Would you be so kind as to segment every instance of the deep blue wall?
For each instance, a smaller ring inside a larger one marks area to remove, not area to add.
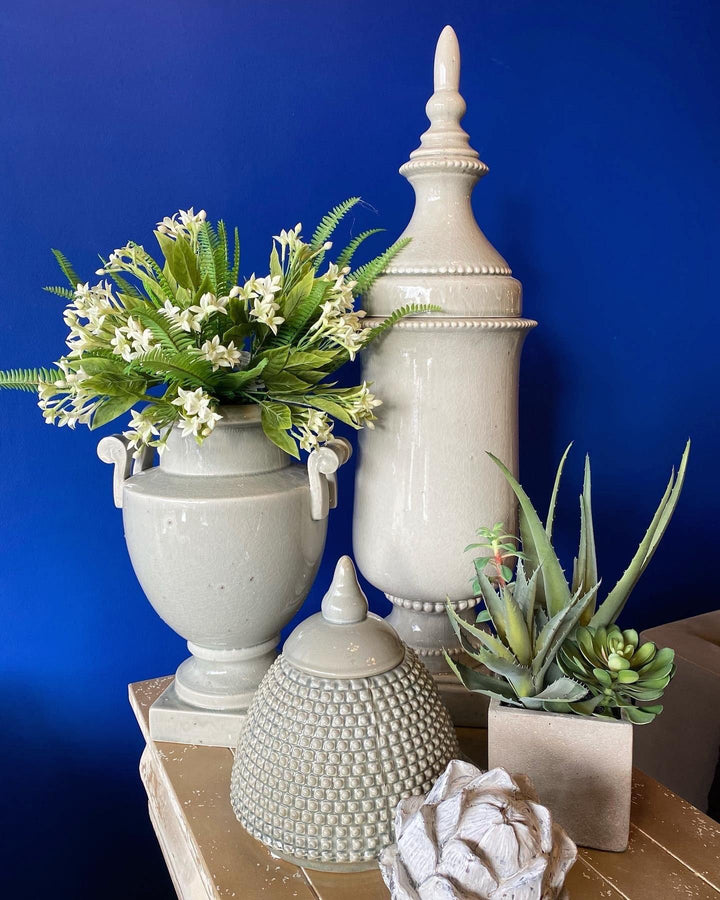
[[[541,322],[526,344],[522,374],[521,467],[529,492],[545,503],[557,457],[568,440],[576,440],[556,534],[571,550],[583,451],[593,454],[600,570],[610,586],[635,548],[688,434],[695,443],[684,495],[665,542],[634,597],[634,620],[640,627],[709,610],[719,603],[704,557],[715,536],[717,421],[718,120],[720,5],[702,0],[607,2],[508,0],[345,2],[50,2],[27,1],[4,5],[0,29],[0,367],[38,365],[57,359],[65,340],[59,302],[39,289],[58,280],[48,248],[59,247],[90,277],[97,257],[132,238],[151,244],[151,226],[164,215],[192,204],[241,227],[245,271],[263,268],[270,235],[302,218],[309,228],[330,205],[358,192],[376,209],[359,212],[354,230],[384,223],[395,236],[411,213],[412,190],[396,172],[424,129],[435,39],[446,21],[459,31],[463,57],[462,90],[470,105],[464,124],[491,173],[476,190],[477,218],[525,286],[525,312]],[[161,898],[173,895],[147,820],[136,768],[141,742],[126,700],[126,683],[173,671],[185,652],[183,644],[152,612],[135,581],[123,544],[120,513],[112,507],[110,471],[94,456],[98,435],[44,426],[32,395],[5,393],[0,399],[1,676],[3,717],[2,790],[5,830],[1,871],[25,897]],[[301,615],[316,609],[335,557],[350,548],[352,478],[346,473],[321,576]]]

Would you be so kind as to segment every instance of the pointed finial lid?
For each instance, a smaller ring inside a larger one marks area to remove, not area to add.
[[[372,316],[386,315],[411,297],[438,304],[446,316],[519,316],[521,312],[521,288],[506,261],[487,239],[476,222],[471,205],[471,194],[476,183],[489,170],[470,144],[468,135],[460,124],[467,107],[459,91],[460,53],[456,32],[448,24],[438,39],[434,62],[434,91],[425,108],[431,125],[420,138],[420,145],[399,170],[409,180],[415,192],[415,206],[412,217],[401,237],[411,240],[391,261],[366,298],[366,311]],[[432,279],[422,284],[423,294],[417,294],[418,283],[406,277]],[[435,294],[431,299],[427,292],[428,288]]]
[[[434,61],[434,92],[426,104],[426,113],[431,125],[421,137],[421,146],[410,154],[410,160],[451,159],[473,161],[470,165],[477,179],[487,172],[487,166],[478,159],[478,153],[469,145],[469,137],[460,124],[466,110],[466,103],[459,91],[460,63],[460,52],[457,36],[452,26],[446,25],[437,42]]]
[[[379,674],[397,666],[404,658],[405,648],[394,629],[383,619],[369,612],[367,599],[358,582],[355,567],[349,555],[338,559],[332,583],[322,602],[321,612],[308,618],[295,629],[286,641],[283,654],[287,662],[309,674],[331,678],[361,678]]]

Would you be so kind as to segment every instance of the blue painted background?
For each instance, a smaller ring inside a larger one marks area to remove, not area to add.
[[[270,235],[302,218],[309,229],[334,202],[358,192],[372,205],[350,223],[355,231],[382,223],[396,236],[411,212],[411,189],[396,172],[424,129],[435,39],[446,21],[458,28],[463,55],[462,88],[470,107],[464,123],[491,172],[475,192],[478,220],[525,285],[525,312],[541,323],[527,341],[522,370],[521,466],[524,484],[544,504],[556,460],[569,439],[577,442],[561,503],[558,540],[571,553],[583,452],[593,454],[600,569],[609,587],[634,551],[688,434],[695,443],[684,495],[661,550],[634,596],[632,620],[640,627],[706,611],[719,604],[704,558],[714,539],[717,502],[717,270],[719,171],[719,6],[712,2],[576,2],[572,0],[394,0],[383,2],[90,2],[24,2],[4,5],[0,30],[0,367],[45,364],[60,354],[64,338],[59,301],[39,289],[58,280],[49,248],[60,247],[90,277],[97,257],[132,238],[150,245],[152,225],[164,215],[192,204],[241,227],[244,272],[263,269]],[[96,434],[45,427],[31,395],[5,393],[1,396],[0,477],[2,756],[3,876],[26,897],[161,898],[173,896],[148,820],[136,768],[142,744],[126,701],[126,683],[173,671],[185,652],[182,641],[160,622],[140,593],[126,555],[119,512],[112,507],[110,471],[95,458]],[[316,609],[335,557],[350,548],[352,473],[345,473],[322,572],[302,615]]]

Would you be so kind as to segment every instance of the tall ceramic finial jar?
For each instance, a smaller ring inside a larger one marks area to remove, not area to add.
[[[516,527],[513,492],[485,451],[490,451],[516,471],[518,454],[518,380],[521,349],[525,336],[538,323],[521,317],[522,289],[503,257],[492,246],[477,225],[471,207],[471,194],[477,181],[488,171],[459,123],[467,108],[459,90],[460,55],[456,34],[448,25],[440,36],[435,54],[434,92],[425,108],[431,125],[400,171],[410,182],[416,194],[414,213],[402,236],[412,238],[375,285],[366,302],[369,317],[382,317],[408,302],[435,303],[443,311],[403,320],[365,353],[364,376],[384,402],[376,430],[361,432],[354,510],[354,553],[363,575],[392,600],[391,624],[434,673],[447,671],[441,649],[456,645],[444,607],[447,596],[459,611],[470,611],[475,604],[471,586],[472,566],[464,551],[479,526],[503,521],[511,531]]]

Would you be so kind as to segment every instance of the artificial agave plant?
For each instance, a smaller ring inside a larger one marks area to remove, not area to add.
[[[502,525],[478,530],[484,541],[465,549],[480,547],[488,551],[475,560],[475,587],[485,606],[474,624],[461,619],[448,604],[448,613],[464,652],[495,674],[489,675],[446,657],[449,665],[468,689],[492,696],[508,704],[625,719],[639,725],[651,721],[663,707],[636,705],[659,699],[674,671],[672,650],[658,650],[650,641],[639,647],[635,630],[622,631],[613,624],[624,608],[630,594],[651,559],[675,509],[683,484],[691,444],[688,440],[676,475],[674,469],[664,494],[641,543],[621,578],[602,602],[598,604],[599,581],[592,516],[590,462],[586,457],[583,489],[580,499],[580,543],[569,584],[551,541],[554,513],[563,469],[570,447],[565,450],[556,474],[547,517],[544,524],[522,487],[504,464],[490,453],[518,498],[522,553],[516,549],[516,539],[502,533]],[[517,560],[515,582],[508,564],[514,556]]]
[[[93,285],[78,276],[61,252],[53,251],[69,286],[46,288],[69,302],[63,316],[69,329],[66,352],[52,368],[16,369],[0,373],[0,387],[36,391],[46,422],[73,427],[79,422],[96,428],[133,409],[130,425],[124,436],[138,457],[149,447],[161,449],[174,422],[201,443],[221,417],[220,404],[258,404],[266,436],[293,457],[330,439],[334,419],[356,428],[372,427],[374,408],[380,404],[365,384],[342,388],[327,378],[402,316],[437,307],[408,305],[373,327],[363,327],[364,312],[355,303],[407,241],[398,241],[365,265],[352,268],[353,255],[364,240],[380,231],[375,228],[357,235],[329,264],[326,259],[333,230],[360,198],[350,198],[325,215],[308,242],[302,238],[300,224],[274,237],[267,276],[239,279],[240,251],[237,228],[231,254],[225,223],[210,224],[204,211],[184,210],[158,223],[155,233],[163,259],[159,262],[134,241],[112,253],[96,273],[104,279]]]
[[[495,674],[487,675],[444,654],[449,666],[469,690],[483,693],[511,705],[535,709],[567,710],[569,704],[584,698],[589,691],[586,687],[561,672],[556,663],[558,651],[592,601],[597,585],[586,591],[579,590],[551,615],[537,600],[539,568],[527,577],[522,553],[516,550],[516,538],[501,533],[503,526],[499,524],[491,530],[479,529],[484,542],[469,546],[489,549],[492,553],[475,558],[476,585],[485,607],[473,624],[462,619],[448,603],[447,608],[454,630],[464,651]],[[507,563],[512,555],[518,557],[514,582],[510,580],[512,573]],[[488,576],[485,572],[489,565],[496,570]],[[492,626],[492,631],[480,626],[487,623]]]

